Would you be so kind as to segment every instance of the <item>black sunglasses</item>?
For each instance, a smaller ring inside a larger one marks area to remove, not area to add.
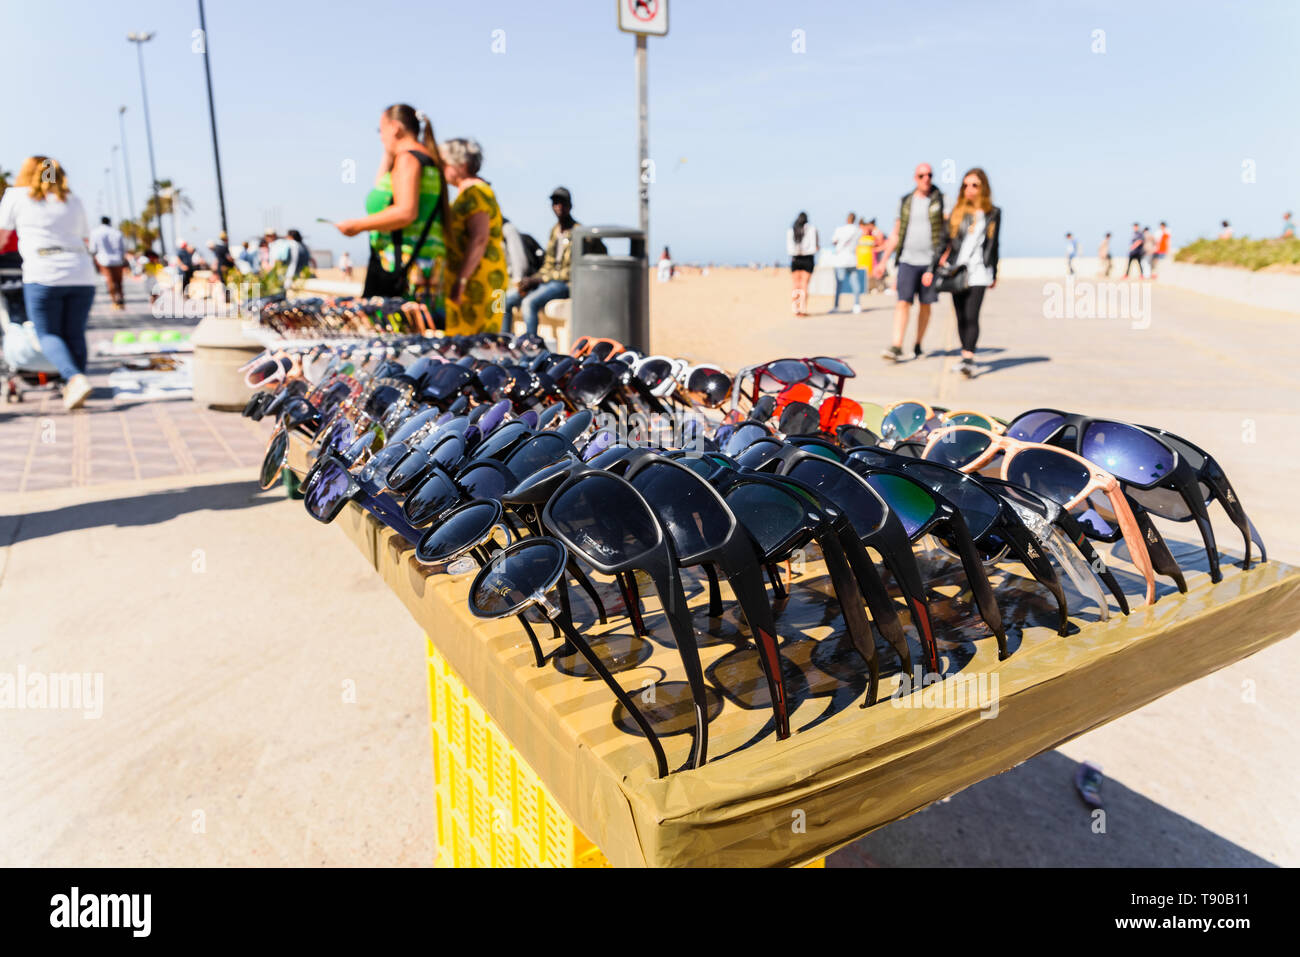
[[[481,618],[500,618],[523,614],[529,607],[538,607],[552,623],[558,626],[566,638],[607,686],[645,735],[654,753],[658,778],[668,775],[667,760],[657,735],[644,715],[611,674],[598,656],[560,608],[545,597],[563,578],[568,557],[565,545],[554,538],[530,537],[497,553],[475,578],[470,589],[469,606],[472,614]]]
[[[542,525],[580,558],[605,575],[641,570],[648,574],[654,584],[683,663],[694,706],[695,735],[689,764],[695,769],[707,762],[707,699],[697,640],[676,564],[674,549],[650,506],[630,483],[610,473],[592,470],[570,476],[551,496],[542,513]]]

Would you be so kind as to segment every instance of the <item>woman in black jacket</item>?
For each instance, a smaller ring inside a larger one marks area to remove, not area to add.
[[[996,285],[999,250],[1001,210],[992,203],[989,181],[984,171],[977,167],[969,170],[963,178],[961,193],[951,212],[944,242],[936,252],[929,272],[923,275],[922,283],[928,287],[935,279],[935,273],[941,265],[948,267],[947,271],[954,274],[958,289],[952,292],[961,343],[962,359],[959,370],[969,378],[974,372],[974,358],[979,332],[979,315],[985,291]]]

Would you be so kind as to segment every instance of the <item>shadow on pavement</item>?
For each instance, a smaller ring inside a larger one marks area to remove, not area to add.
[[[40,512],[0,515],[0,547],[71,531],[107,526],[127,527],[157,524],[187,513],[202,510],[232,510],[274,503],[280,500],[283,494],[275,489],[263,494],[252,480],[163,490],[130,497],[92,502]]]
[[[1094,833],[1092,813],[1076,792],[1073,781],[1077,763],[1056,750],[1038,756],[1009,771],[983,781],[904,820],[878,830],[830,856],[828,866],[947,867],[951,866],[1124,867],[1273,867],[1270,862],[1107,777],[1100,786],[1106,812],[1104,833]]]
[[[990,362],[977,366],[977,374],[971,378],[980,378],[995,372],[1020,365],[1052,361],[1049,356],[1021,356],[994,360]]]

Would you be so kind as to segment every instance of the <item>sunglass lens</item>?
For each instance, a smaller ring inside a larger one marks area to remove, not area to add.
[[[962,425],[972,426],[992,431],[994,425],[984,416],[974,413],[957,413],[946,416],[949,425]]]
[[[558,534],[573,543],[577,543],[591,556],[608,565],[624,562],[646,553],[658,543],[660,536],[657,521],[644,502],[627,483],[609,474],[596,473],[582,478],[554,499],[548,510],[549,520]]]
[[[722,450],[727,455],[735,456],[756,441],[767,436],[769,432],[761,426],[753,423],[739,426],[728,440]]]
[[[319,521],[329,521],[347,496],[350,485],[350,476],[347,470],[342,464],[335,461],[329,461],[320,467],[315,479],[304,496],[304,503],[308,512]]]
[[[926,412],[924,407],[917,403],[908,402],[899,405],[889,411],[884,418],[882,423],[881,434],[883,438],[898,441],[905,439],[916,433],[924,424],[926,420]]]
[[[976,432],[958,429],[941,433],[937,441],[925,452],[925,459],[955,468],[961,468],[979,458],[988,448],[991,440],[986,436]]]
[[[547,590],[562,574],[566,560],[566,552],[561,544],[549,538],[537,538],[528,540],[497,554],[489,565],[480,571],[471,588],[470,609],[476,616],[488,618],[504,617],[515,613],[528,603],[533,594]]]
[[[681,559],[700,554],[724,543],[731,526],[730,517],[706,484],[693,475],[673,466],[658,464],[646,467],[638,473],[632,483],[652,507],[672,539],[676,552]]]
[[[903,470],[949,500],[961,513],[973,538],[977,540],[990,530],[1000,510],[999,503],[993,494],[979,485],[976,480],[964,477],[923,461],[904,464]]]
[[[805,510],[801,503],[794,496],[779,489],[753,482],[745,482],[732,487],[725,495],[725,500],[733,512],[758,543],[764,555],[770,555],[773,549],[788,538],[804,524]]]
[[[1079,453],[1123,481],[1138,485],[1147,485],[1161,481],[1173,471],[1175,457],[1166,446],[1151,436],[1133,426],[1114,422],[1092,422],[1085,430]]]
[[[1058,429],[1064,421],[1062,416],[1054,412],[1040,411],[1025,414],[1012,421],[1008,427],[1007,433],[1011,438],[1028,442],[1042,442]]]
[[[879,493],[898,516],[909,538],[913,537],[934,515],[937,510],[937,502],[920,484],[902,477],[877,472],[867,477],[867,482]]]
[[[831,465],[805,458],[792,467],[789,474],[793,477],[812,486],[836,504],[849,518],[859,536],[866,536],[876,531],[884,521],[885,513],[880,500],[861,484],[855,476]]]
[[[1046,449],[1029,449],[1012,456],[1006,476],[1010,481],[1024,486],[1060,504],[1064,504],[1079,494],[1088,484],[1091,476],[1087,467],[1065,455]]]
[[[458,508],[422,538],[417,548],[417,559],[428,564],[452,560],[482,541],[499,519],[502,511],[498,503],[487,501],[477,501]]]
[[[475,466],[469,466],[456,480],[468,497],[499,500],[508,486],[516,485],[516,480],[494,465],[488,464],[482,464]]]
[[[288,432],[282,427],[277,430],[267,448],[260,474],[260,487],[265,490],[270,488],[278,479],[286,457],[288,445]]]
[[[403,504],[403,514],[411,525],[417,527],[425,525],[456,503],[460,497],[460,492],[440,470],[430,475],[407,496]]]

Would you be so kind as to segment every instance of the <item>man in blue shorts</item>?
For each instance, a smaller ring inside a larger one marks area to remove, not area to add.
[[[902,346],[909,319],[911,304],[919,298],[916,335],[913,356],[919,358],[922,353],[921,343],[930,318],[931,305],[938,300],[937,282],[925,287],[920,279],[930,268],[933,257],[943,240],[944,220],[944,204],[942,192],[933,185],[933,174],[930,165],[923,163],[916,168],[914,175],[916,188],[901,198],[899,214],[885,249],[877,264],[876,273],[883,276],[886,255],[895,254],[897,299],[895,314],[893,344],[881,353],[884,358],[898,362],[902,357]]]

